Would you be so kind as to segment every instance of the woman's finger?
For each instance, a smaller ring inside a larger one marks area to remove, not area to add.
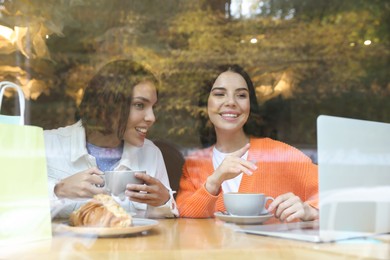
[[[249,149],[250,148],[250,144],[248,142],[245,146],[238,150],[230,154],[232,156],[238,157],[242,157]]]
[[[147,174],[146,173],[137,172],[135,173],[135,177],[137,177],[139,179],[143,180],[146,184],[150,185],[154,184],[158,182],[158,180]]]
[[[280,195],[274,199],[274,200],[269,206],[267,210],[271,212],[272,211],[279,207],[281,203],[282,203],[290,198],[293,194],[294,193],[287,193]]]
[[[257,170],[257,167],[255,163],[254,165],[254,163],[241,158],[240,159],[240,164],[244,166],[248,169],[250,169],[252,171]]]
[[[96,167],[92,167],[88,169],[83,172],[91,175],[104,175],[104,172],[103,172]]]

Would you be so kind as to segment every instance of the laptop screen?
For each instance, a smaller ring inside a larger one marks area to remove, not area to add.
[[[321,231],[354,231],[359,232],[382,233],[390,232],[390,124],[370,121],[320,115],[317,120],[318,155],[319,177],[320,221]]]
[[[248,233],[314,242],[326,242],[352,238],[361,237],[390,232],[390,124],[368,121],[322,115],[317,120],[319,184],[319,198],[320,216],[319,221],[249,226],[251,225],[242,226],[237,231]]]

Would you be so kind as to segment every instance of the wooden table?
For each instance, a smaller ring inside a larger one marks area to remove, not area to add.
[[[361,259],[367,258],[374,259],[390,259],[390,237],[382,237],[377,240],[370,239],[364,240],[352,240],[341,243],[334,243],[316,244],[247,234],[235,232],[232,224],[228,224],[216,219],[182,219],[167,219],[159,220],[159,225],[148,231],[123,237],[97,238],[54,233],[52,240],[38,242],[13,248],[0,252],[0,258],[4,257],[11,259],[143,259],[255,259]]]

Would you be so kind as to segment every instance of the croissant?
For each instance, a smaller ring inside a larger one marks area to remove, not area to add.
[[[111,196],[104,194],[98,194],[93,197],[93,199],[82,206],[77,210],[71,213],[70,218],[70,225],[73,226],[103,227],[128,227],[132,225],[132,218]]]

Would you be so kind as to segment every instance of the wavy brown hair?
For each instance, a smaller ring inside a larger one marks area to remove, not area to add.
[[[119,139],[122,139],[125,131],[129,114],[133,88],[140,83],[146,81],[153,82],[157,88],[158,83],[154,75],[140,64],[130,60],[115,60],[104,65],[91,80],[85,90],[84,95],[77,113],[76,118],[80,119],[87,132],[96,131],[100,132],[105,135],[111,134],[116,132]]]

